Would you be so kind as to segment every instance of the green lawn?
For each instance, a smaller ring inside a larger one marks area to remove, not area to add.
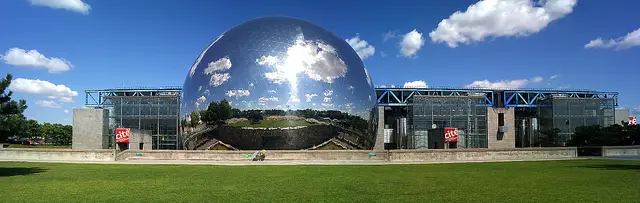
[[[420,165],[344,166],[216,166],[194,165],[127,165],[27,163],[0,162],[0,198],[2,202],[211,202],[395,202],[611,202],[638,202],[640,198],[640,161],[586,160],[567,161],[448,164]]]
[[[318,125],[320,124],[312,123],[308,122],[303,119],[295,119],[291,120],[281,119],[265,119],[260,121],[260,123],[254,124],[249,120],[243,120],[235,123],[229,124],[229,126],[236,127],[242,127],[265,128],[282,128],[286,127],[305,126],[309,126]]]

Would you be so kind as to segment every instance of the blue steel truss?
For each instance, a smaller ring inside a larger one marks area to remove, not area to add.
[[[617,100],[618,96],[618,92],[603,92],[584,90],[585,91],[565,90],[506,90],[503,92],[504,106],[507,107],[537,107],[539,101],[547,98],[556,97],[566,98],[587,99],[613,99],[613,105],[618,107],[618,102]]]
[[[411,98],[416,95],[451,96],[459,96],[480,95],[484,96],[486,106],[523,107],[537,107],[539,102],[546,98],[557,97],[584,99],[613,99],[613,105],[618,106],[618,92],[603,92],[588,90],[568,90],[546,89],[521,89],[499,90],[480,89],[458,88],[396,88],[376,87],[377,101],[379,106],[408,106],[411,102]],[[499,102],[498,97],[503,98]]]
[[[107,97],[115,97],[119,96],[124,97],[138,97],[161,96],[179,96],[182,91],[181,87],[175,86],[169,86],[165,87],[147,87],[125,88],[110,89],[92,90],[85,90],[85,107],[103,107],[111,105],[106,103]]]
[[[484,96],[485,101],[487,106],[493,106],[495,102],[494,94],[494,90],[474,89],[460,89],[438,88],[376,88],[377,100],[379,106],[406,106],[411,103],[412,97],[416,95],[446,96],[469,96],[473,95]]]

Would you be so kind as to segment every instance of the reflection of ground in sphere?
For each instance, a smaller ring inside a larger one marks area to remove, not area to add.
[[[342,39],[316,25],[298,19],[283,17],[268,17],[248,21],[225,32],[206,48],[199,56],[190,70],[184,83],[181,107],[183,130],[186,147],[192,149],[371,149],[375,141],[375,132],[377,123],[375,93],[370,77],[357,53]]]

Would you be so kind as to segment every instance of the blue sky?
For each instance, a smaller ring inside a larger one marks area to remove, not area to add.
[[[620,92],[620,106],[640,111],[640,96],[637,92],[640,67],[640,13],[634,9],[640,7],[640,1],[596,1],[554,0],[530,2],[526,0],[392,1],[239,1],[116,0],[13,0],[0,3],[0,18],[4,19],[0,33],[0,74],[13,73],[14,79],[23,78],[13,87],[15,99],[26,99],[28,103],[27,117],[46,122],[71,123],[71,109],[84,106],[84,90],[131,86],[149,86],[182,85],[190,67],[203,49],[224,31],[249,19],[273,15],[284,15],[304,19],[327,29],[344,38],[360,44],[357,48],[376,85],[401,86],[406,82],[424,81],[430,86],[525,87],[554,88],[573,88]]]

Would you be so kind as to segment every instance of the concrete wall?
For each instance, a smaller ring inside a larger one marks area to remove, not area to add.
[[[279,150],[267,151],[267,160],[366,160],[402,162],[437,162],[460,161],[484,161],[507,160],[525,160],[556,159],[573,158],[577,157],[577,149],[571,148],[538,148],[516,149],[448,149],[408,150],[371,151],[361,150],[339,150],[325,151],[303,150]],[[251,160],[245,156],[255,151],[208,151],[204,150],[192,151],[168,150],[127,150],[117,155],[116,160],[133,160],[138,159],[161,160],[209,160],[213,161],[218,160],[232,161]],[[370,152],[376,155],[370,157]]]
[[[146,159],[155,160],[221,160],[230,161],[251,160],[245,156],[248,154],[252,154],[256,151],[245,151],[195,150],[191,151],[181,150],[128,150],[119,154],[115,159],[119,160]],[[333,150],[329,151],[321,150],[316,151],[314,150],[266,150],[266,160],[380,160],[382,161],[387,159],[386,151],[347,150]],[[375,153],[376,156],[370,156],[370,153]]]
[[[61,149],[39,149],[17,148],[6,148],[0,150],[0,160],[7,161],[115,161],[115,150],[104,149],[92,150]]]
[[[375,144],[373,150],[384,150],[384,111],[385,111],[383,106],[378,106],[377,109],[378,113],[377,111],[378,120],[377,127],[376,139]]]
[[[153,146],[152,145],[152,137],[150,133],[150,132],[137,129],[130,129],[130,136],[129,149],[136,150],[151,150]],[[143,143],[143,149],[140,149],[140,143]]]
[[[108,110],[104,109],[73,109],[73,124],[72,147],[74,149],[104,149],[108,148],[108,137],[103,135],[108,135]]]
[[[640,145],[635,145],[631,146],[603,146],[602,149],[602,156],[640,156]]]
[[[418,150],[389,150],[389,161],[412,162],[431,162],[464,161],[485,161],[508,160],[528,160],[551,159],[556,159],[573,158],[577,157],[577,149],[574,147],[561,148],[529,148],[507,149],[440,149]]]
[[[487,120],[488,142],[488,148],[493,149],[511,149],[515,148],[515,113],[514,108],[499,108],[487,107]],[[508,130],[501,135],[498,131],[498,113],[504,113],[504,123]]]
[[[623,121],[624,123],[628,123],[630,114],[629,109],[616,109],[615,112],[615,118],[614,122],[615,124],[622,125]]]

